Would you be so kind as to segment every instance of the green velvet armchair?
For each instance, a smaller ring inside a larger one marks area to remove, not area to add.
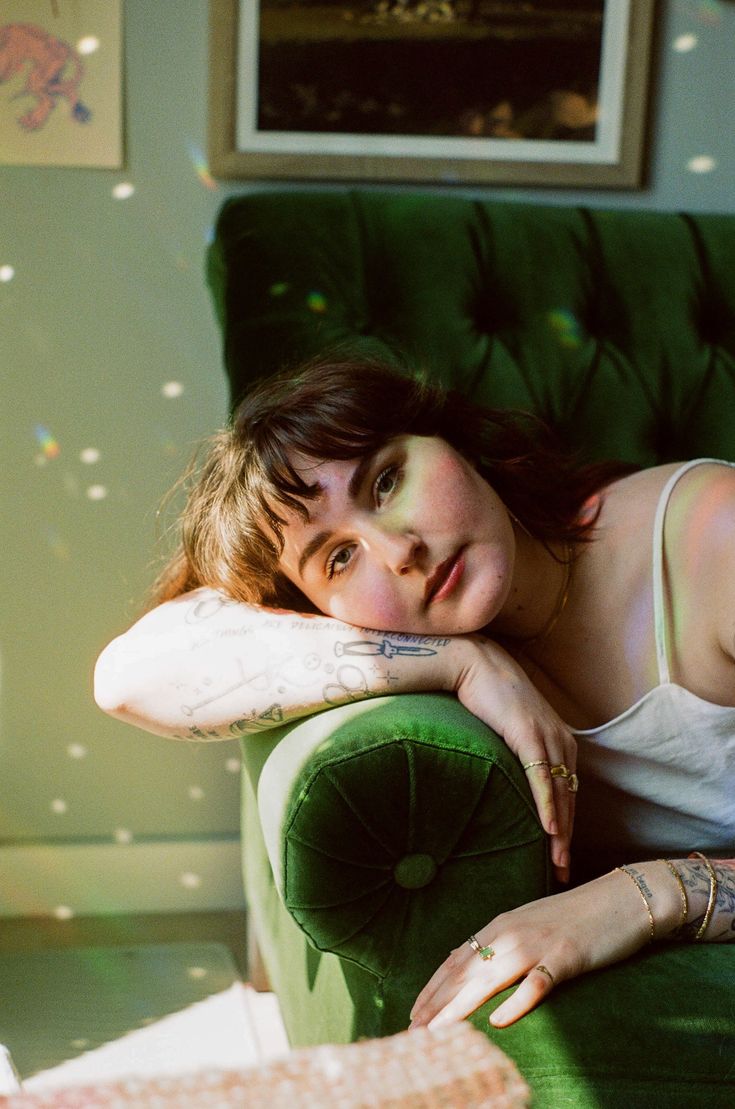
[[[735,218],[487,202],[423,192],[339,189],[256,192],[225,203],[210,251],[208,277],[222,331],[233,404],[255,379],[323,351],[375,355],[423,368],[483,404],[533,411],[557,428],[582,459],[621,459],[644,465],[705,455],[735,460]],[[297,725],[244,739],[243,860],[249,916],[293,1045],[387,1035],[406,1027],[412,1001],[446,953],[499,912],[552,890],[546,845],[522,771],[501,740],[446,694],[384,697],[328,710]],[[489,1029],[487,1004],[471,1018],[515,1060],[532,1089],[535,1107],[732,1106],[735,1102],[735,947],[661,945],[619,965],[558,986],[545,1004],[508,1030]]]

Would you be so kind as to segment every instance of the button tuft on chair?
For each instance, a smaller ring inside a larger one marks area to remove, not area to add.
[[[394,877],[397,884],[406,889],[419,889],[429,884],[433,879],[437,870],[437,864],[429,854],[416,853],[404,856],[394,867]]]

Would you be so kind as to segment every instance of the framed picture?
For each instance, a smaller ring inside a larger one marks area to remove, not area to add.
[[[530,0],[521,4],[488,0],[210,0],[210,170],[221,177],[612,187],[636,187],[642,182],[648,82],[655,0]]]
[[[0,164],[11,165],[117,168],[123,164],[122,0],[4,0],[0,7]]]

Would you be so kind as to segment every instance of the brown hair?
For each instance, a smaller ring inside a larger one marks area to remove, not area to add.
[[[319,494],[319,485],[306,483],[294,466],[294,457],[322,460],[349,460],[370,454],[401,434],[442,437],[475,465],[521,525],[542,542],[588,540],[595,517],[580,519],[580,511],[587,498],[624,469],[615,465],[580,467],[558,446],[548,428],[530,414],[478,408],[461,395],[419,375],[408,376],[384,364],[361,361],[314,362],[295,372],[282,373],[256,386],[241,402],[229,427],[211,438],[203,465],[195,470],[181,521],[181,548],[153,587],[156,604],[202,585],[220,589],[234,599],[313,611],[314,607],[278,569],[285,520],[279,510],[292,509],[308,519],[308,501]]]

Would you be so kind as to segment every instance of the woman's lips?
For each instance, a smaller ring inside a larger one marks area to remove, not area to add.
[[[447,598],[454,590],[461,580],[465,568],[463,553],[465,548],[461,549],[438,565],[429,578],[426,586],[425,601],[427,605]]]

